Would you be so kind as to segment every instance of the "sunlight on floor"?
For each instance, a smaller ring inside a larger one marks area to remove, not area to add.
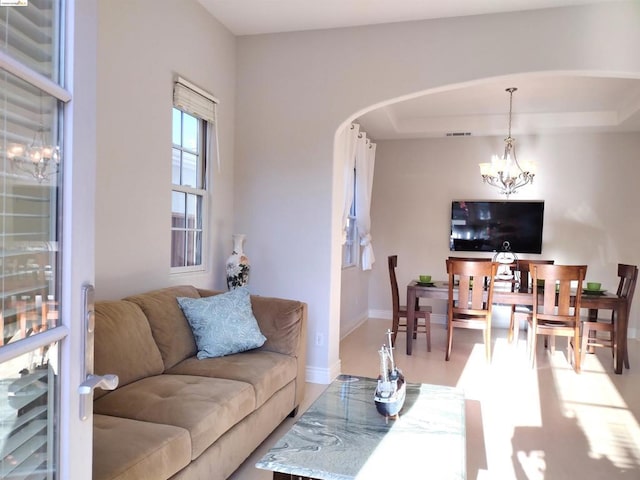
[[[588,355],[583,366],[583,374],[590,371],[591,375],[576,375],[563,357],[556,355],[553,369],[555,384],[563,410],[564,415],[569,418],[575,418],[587,439],[590,456],[595,459],[606,458],[614,465],[621,468],[633,468],[640,464],[640,426],[621,396],[606,374],[606,369],[595,355]]]
[[[491,478],[486,471],[478,472],[478,480],[492,478],[517,478],[512,463],[504,461],[506,455],[512,458],[513,448],[511,440],[514,434],[514,426],[533,427],[541,428],[542,424],[539,389],[535,370],[529,369],[526,354],[526,346],[523,341],[511,344],[504,338],[495,339],[491,365],[485,361],[485,346],[481,342],[474,345],[457,384],[465,393],[466,400],[476,400],[482,404],[482,422],[485,427],[484,431],[488,469],[493,472]],[[518,458],[529,479],[545,478],[533,473],[540,471],[540,456],[531,451],[525,455],[518,451]]]

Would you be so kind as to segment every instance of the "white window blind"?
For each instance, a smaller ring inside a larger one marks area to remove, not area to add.
[[[192,115],[205,120],[210,123],[215,124],[217,99],[202,89],[180,77],[179,76],[174,86],[174,106],[179,109]]]

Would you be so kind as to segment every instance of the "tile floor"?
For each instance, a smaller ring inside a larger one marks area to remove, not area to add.
[[[537,368],[531,370],[526,357],[526,342],[523,331],[517,344],[508,344],[505,330],[494,330],[492,363],[486,364],[480,331],[456,329],[451,361],[444,362],[445,329],[443,325],[433,325],[432,352],[427,353],[424,334],[414,340],[413,356],[405,355],[405,335],[399,333],[395,352],[396,362],[410,382],[442,384],[462,388],[466,395],[467,475],[468,480],[485,480],[640,479],[640,341],[629,340],[631,369],[618,376],[612,373],[611,351],[600,347],[595,355],[587,355],[581,375],[576,374],[566,360],[565,340],[559,338],[557,351],[552,356],[539,341]],[[377,376],[379,346],[384,343],[389,321],[370,319],[343,340],[339,346],[343,373],[373,377]],[[253,466],[290,427],[294,420],[288,418],[232,476],[232,480],[270,480],[272,473],[257,469]],[[325,385],[307,384],[307,394],[301,412],[325,389]],[[429,478],[424,474],[402,474],[405,479]]]

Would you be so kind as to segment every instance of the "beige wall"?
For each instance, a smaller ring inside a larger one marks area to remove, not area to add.
[[[334,164],[334,136],[339,126],[378,104],[450,85],[494,77],[533,72],[573,72],[640,77],[640,57],[632,46],[640,44],[640,4],[616,3],[609,4],[342,29],[242,37],[238,39],[238,57],[235,218],[238,226],[252,241],[253,288],[265,294],[297,298],[309,303],[308,377],[313,381],[328,381],[340,371],[339,351],[341,275],[340,221],[342,205],[340,167]],[[385,249],[376,252],[380,269]],[[319,346],[313,342],[319,336],[326,341]],[[374,233],[373,244],[376,251],[379,247]],[[477,175],[475,166],[469,175]]]
[[[111,0],[99,2],[97,108],[96,264],[96,293],[99,298],[119,298],[125,295],[172,284],[190,283],[205,287],[226,288],[224,278],[224,260],[231,250],[233,227],[233,179],[235,104],[235,38],[194,0]],[[212,169],[212,203],[209,212],[209,247],[212,254],[207,263],[207,271],[198,275],[170,276],[171,125],[172,87],[175,75],[181,75],[219,98],[219,126],[221,170]]]
[[[342,205],[340,167],[334,164],[334,136],[339,126],[376,105],[454,84],[530,72],[575,72],[640,77],[640,57],[632,46],[640,44],[640,6],[634,2],[340,29],[235,38],[194,0],[115,0],[99,2],[97,97],[96,282],[98,298],[116,298],[134,292],[183,282],[222,289],[224,285],[223,263],[231,247],[231,234],[236,230],[247,234],[246,251],[252,261],[251,288],[255,293],[301,299],[309,304],[308,379],[326,383],[340,371],[339,351],[341,296],[340,218]],[[170,144],[171,86],[177,73],[215,94],[221,100],[219,115],[222,170],[214,172],[209,244],[214,252],[203,275],[176,277],[169,276]],[[383,243],[379,247],[373,234],[379,269],[384,263]]]
[[[512,200],[545,200],[542,255],[522,255],[522,258],[554,259],[557,264],[588,264],[587,280],[602,281],[604,288],[616,291],[617,283],[617,263],[640,264],[640,225],[637,208],[640,198],[637,186],[638,171],[637,154],[640,149],[640,133],[620,134],[576,134],[517,137],[518,156],[536,158],[538,169],[534,183],[512,196]],[[449,254],[449,229],[451,201],[465,199],[501,199],[496,190],[482,183],[477,164],[501,149],[503,139],[466,137],[417,140],[378,141],[372,203],[372,231],[378,259],[372,271],[369,293],[369,304],[372,316],[389,317],[391,309],[386,261],[387,255],[398,254],[399,262],[397,273],[399,285],[404,286],[421,273],[430,273],[437,279],[447,279],[444,260]],[[640,301],[633,306],[631,336],[638,334]],[[434,312],[444,314],[443,301],[434,304]],[[462,256],[477,256],[473,254],[457,253]]]

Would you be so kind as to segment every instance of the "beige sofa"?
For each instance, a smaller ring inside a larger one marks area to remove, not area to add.
[[[202,290],[188,285],[157,290],[116,301],[100,301],[96,303],[95,374],[116,373],[120,380],[118,388],[110,392],[96,390],[94,398],[94,437],[93,480],[226,479],[288,415],[294,414],[304,395],[306,343],[306,304],[296,301],[256,296],[251,296],[251,305],[261,331],[267,339],[261,348],[222,357],[199,360],[195,356],[197,349],[190,327],[175,297],[197,298],[222,293]]]

